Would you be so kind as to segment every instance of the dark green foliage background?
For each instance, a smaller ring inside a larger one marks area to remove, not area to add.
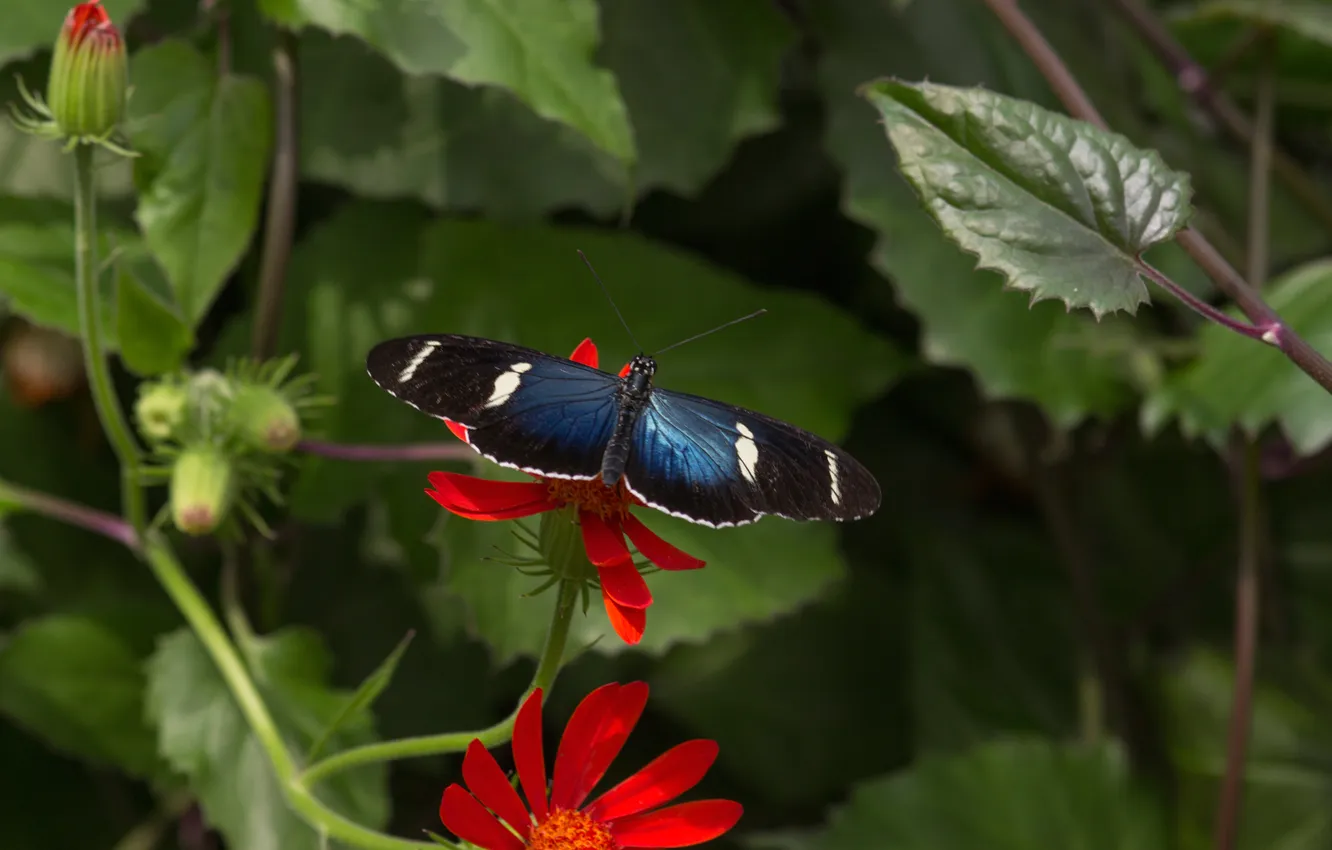
[[[100,169],[106,249],[121,249],[116,313],[105,317],[127,401],[138,375],[219,364],[250,346],[273,131],[272,55],[280,23],[299,28],[301,180],[279,351],[296,352],[336,403],[317,424],[321,439],[376,444],[452,439],[440,425],[389,398],[363,375],[365,350],[387,336],[433,331],[492,335],[563,354],[591,335],[611,369],[634,351],[573,250],[590,255],[640,339],[651,349],[762,306],[769,315],[664,356],[659,383],[756,408],[845,442],[880,478],[885,505],[875,518],[841,528],[780,521],[718,532],[647,516],[658,532],[710,563],[700,574],[656,574],[645,641],[631,650],[612,636],[599,605],[574,622],[572,644],[592,647],[563,672],[550,702],[553,729],[588,690],[610,680],[651,682],[650,709],[615,770],[623,774],[687,737],[716,738],[722,755],[699,792],[743,801],[746,817],[719,845],[820,850],[1208,847],[1229,716],[1236,515],[1224,445],[1235,425],[1262,439],[1270,460],[1265,622],[1240,849],[1325,848],[1332,842],[1332,474],[1321,455],[1332,436],[1332,400],[1273,350],[1194,321],[1171,300],[1101,319],[1011,290],[941,233],[900,174],[879,116],[856,89],[878,76],[983,88],[1058,109],[1044,82],[979,0],[225,0],[209,14],[187,0],[105,0],[130,41],[134,90],[127,133],[140,158]],[[318,836],[284,808],[265,762],[208,658],[144,568],[112,544],[33,516],[0,518],[0,840],[5,850],[81,847],[314,850]],[[421,492],[433,464],[360,464],[304,457],[289,481],[290,509],[268,512],[280,535],[248,564],[245,596],[261,638],[243,650],[286,735],[306,745],[409,629],[418,632],[387,691],[329,746],[486,726],[508,713],[529,678],[554,599],[523,597],[535,582],[483,558],[518,545],[504,529],[445,517]],[[1101,0],[1025,0],[1032,15],[1116,130],[1191,177],[1198,223],[1241,264],[1247,208],[1246,152],[1219,135]],[[69,157],[0,123],[0,301],[9,315],[75,334]],[[1171,5],[1170,25],[1201,61],[1216,61],[1255,20],[1277,27],[1278,137],[1315,176],[1332,165],[1332,3],[1209,1]],[[117,471],[84,395],[31,410],[0,396],[0,478],[114,511]],[[1272,304],[1321,351],[1332,352],[1332,236],[1278,183],[1271,205]],[[360,823],[416,838],[429,827],[457,759],[430,759],[344,774],[320,789],[322,798]],[[11,0],[0,13],[0,100],[14,100],[14,73],[40,87],[63,0]],[[1173,244],[1147,256],[1204,298],[1211,286]],[[195,581],[214,593],[219,555],[207,540],[183,547]],[[1223,82],[1248,109],[1257,71],[1242,58]],[[1098,664],[1088,623],[1101,619],[1114,670]],[[199,842],[196,801],[218,832]]]

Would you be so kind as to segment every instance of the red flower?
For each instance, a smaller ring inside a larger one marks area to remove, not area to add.
[[[516,519],[572,505],[577,506],[584,547],[589,560],[597,569],[606,611],[615,630],[626,643],[634,644],[641,640],[646,625],[646,610],[653,600],[646,583],[638,571],[625,541],[626,535],[642,555],[663,570],[686,570],[704,567],[704,562],[665,542],[628,511],[630,506],[637,503],[621,482],[615,487],[607,487],[599,480],[573,480],[536,477],[534,482],[495,481],[449,472],[432,472],[428,477],[433,488],[425,492],[447,510],[464,518],[487,521]],[[571,360],[596,368],[598,364],[597,349],[587,338],[574,351]],[[466,427],[445,419],[451,432],[467,442]]]
[[[714,740],[693,740],[674,747],[630,777],[584,806],[584,801],[604,775],[640,717],[648,696],[648,684],[636,681],[627,685],[609,684],[595,690],[580,703],[570,719],[557,752],[549,799],[542,741],[541,690],[534,691],[519,709],[514,728],[512,749],[519,782],[529,805],[525,805],[491,754],[475,738],[468,747],[462,768],[467,789],[455,783],[445,789],[440,806],[441,822],[459,838],[488,850],[620,850],[624,848],[671,848],[697,845],[725,833],[737,822],[743,811],[740,804],[729,800],[705,800],[658,808],[695,786],[707,772],[719,751]]]

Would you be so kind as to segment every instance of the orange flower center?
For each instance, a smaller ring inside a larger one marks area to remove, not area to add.
[[[528,846],[532,850],[622,850],[613,838],[608,828],[580,811],[574,810],[557,810],[551,813],[550,817],[533,831]]]
[[[545,479],[551,500],[566,504],[574,504],[581,510],[597,513],[603,519],[617,518],[622,519],[627,516],[629,508],[634,502],[632,495],[626,489],[622,478],[614,487],[607,487],[599,478],[591,480],[552,479]]]

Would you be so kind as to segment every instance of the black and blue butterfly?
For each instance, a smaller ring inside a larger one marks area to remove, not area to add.
[[[742,525],[769,514],[796,520],[852,520],[872,515],[881,503],[880,487],[872,474],[844,450],[818,436],[766,415],[697,396],[653,387],[657,362],[646,354],[635,356],[622,376],[507,342],[441,333],[398,338],[378,344],[367,354],[367,373],[381,388],[422,412],[462,425],[472,449],[498,464],[547,478],[601,480],[610,487],[620,482],[647,506],[710,528]]]

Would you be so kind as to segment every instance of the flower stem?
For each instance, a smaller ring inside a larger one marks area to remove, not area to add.
[[[260,359],[272,356],[277,342],[283,307],[285,278],[292,248],[295,225],[299,176],[298,65],[296,53],[297,37],[291,30],[282,29],[277,32],[273,58],[275,88],[276,140],[269,186],[264,242],[259,279],[259,292],[252,336],[252,354]]]
[[[450,733],[402,739],[357,747],[338,753],[313,764],[299,777],[299,781],[308,787],[338,772],[363,764],[464,751],[474,738],[489,748],[510,740],[517,713],[516,709],[508,717],[492,726],[479,731]],[[579,582],[562,581],[544,646],[532,682],[518,702],[519,706],[534,689],[541,688],[547,696],[562,663],[570,625],[579,595]]]
[[[140,548],[139,539],[132,527],[120,517],[50,495],[29,490],[0,480],[0,503],[12,503],[32,512],[103,535],[137,552]]]
[[[331,838],[369,850],[422,850],[436,845],[396,838],[362,826],[329,809],[302,783],[294,761],[265,703],[234,645],[216,616],[187,575],[163,537],[154,534],[146,542],[146,556],[150,567],[214,662],[248,725],[267,755],[288,803],[302,818]]]
[[[117,456],[121,469],[122,512],[140,539],[147,523],[143,491],[139,479],[140,451],[113,390],[102,334],[102,308],[98,281],[96,201],[94,146],[79,143],[75,148],[75,249],[78,310],[86,370],[96,410],[104,430]]]

